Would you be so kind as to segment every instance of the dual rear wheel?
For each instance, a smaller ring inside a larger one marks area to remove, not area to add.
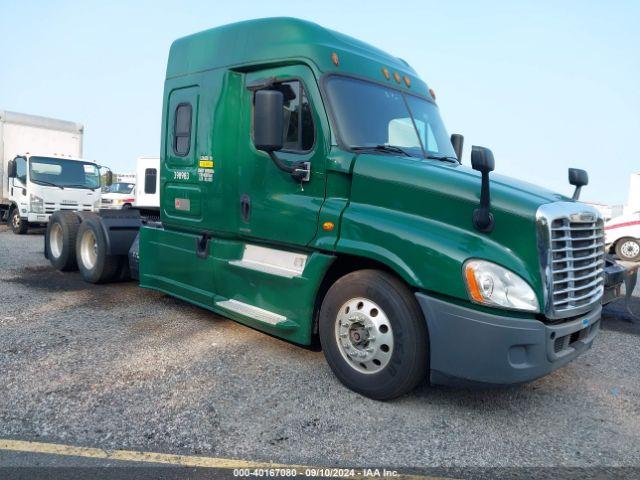
[[[82,221],[76,213],[59,211],[52,215],[48,224],[45,239],[46,254],[54,268],[63,271],[79,270],[84,280],[90,283],[104,283],[116,280],[125,280],[128,272],[128,261],[126,256],[112,255],[108,254],[107,239],[100,221],[100,217],[95,214],[83,214]]]

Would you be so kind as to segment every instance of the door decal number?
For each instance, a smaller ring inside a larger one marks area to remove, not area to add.
[[[189,180],[190,176],[190,173],[187,171],[174,171],[174,180]]]

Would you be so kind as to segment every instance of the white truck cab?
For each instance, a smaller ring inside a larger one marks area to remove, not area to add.
[[[93,211],[99,209],[100,191],[100,168],[95,162],[82,159],[84,127],[81,123],[22,113],[0,110],[0,221],[7,221],[16,233],[26,233],[29,226],[47,223],[52,212],[56,210]]]
[[[95,162],[73,157],[58,155],[25,153],[17,156],[8,162],[7,174],[8,180],[8,197],[10,204],[8,220],[15,234],[23,234],[27,232],[29,225],[46,224],[54,211],[60,210],[83,211],[97,211],[100,207],[102,181],[99,166]]]

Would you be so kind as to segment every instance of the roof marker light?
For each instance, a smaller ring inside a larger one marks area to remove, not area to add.
[[[401,82],[401,78],[399,73],[398,72],[394,72],[394,78],[397,83],[400,83]]]
[[[333,52],[331,55],[332,62],[333,62],[335,66],[338,66],[339,64],[339,58],[336,52]]]
[[[384,76],[387,80],[390,80],[391,77],[388,69],[383,67],[382,72]]]
[[[406,86],[410,88],[411,84],[411,79],[407,76],[405,75],[403,78],[404,82],[406,85]]]
[[[434,90],[431,88],[429,88],[429,93],[433,99],[434,101],[436,98],[436,96]]]

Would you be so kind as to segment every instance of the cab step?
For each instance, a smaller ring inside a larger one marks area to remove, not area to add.
[[[228,311],[233,312],[257,321],[281,328],[290,328],[299,326],[295,322],[288,320],[285,316],[245,303],[232,299],[216,302],[216,306],[224,309]]]

